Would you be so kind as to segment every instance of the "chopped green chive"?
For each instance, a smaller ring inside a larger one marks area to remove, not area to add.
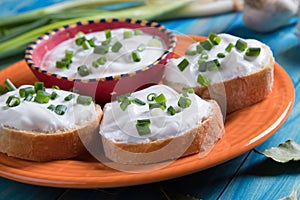
[[[184,53],[186,54],[184,55],[193,56],[197,54],[197,50],[188,50]]]
[[[134,29],[134,35],[143,35],[144,33],[142,30],[138,29]]]
[[[125,29],[123,33],[123,37],[124,39],[131,38],[133,36],[133,32],[131,30]]]
[[[174,107],[170,106],[167,108],[167,113],[170,115],[175,115],[176,113],[176,111]]]
[[[69,59],[70,60],[73,58],[74,54],[75,53],[71,50],[66,50],[65,53],[65,58]]]
[[[61,61],[63,60],[59,61],[56,61],[56,68],[63,69],[67,69],[68,67],[68,63],[65,61]]]
[[[208,51],[212,49],[213,45],[209,40],[205,40],[205,41],[200,42],[200,44],[204,49]]]
[[[185,58],[176,66],[178,67],[180,71],[182,71],[189,65],[189,61]]]
[[[236,42],[235,46],[237,50],[240,50],[238,51],[242,52],[247,48],[248,44],[244,41],[242,39],[238,39]]]
[[[28,96],[30,94],[34,94],[35,92],[34,88],[32,87],[25,87],[27,88],[23,88],[19,90],[19,94],[21,98],[22,96],[22,98]]]
[[[6,79],[4,83],[8,91],[11,91],[16,90],[16,86],[8,79]]]
[[[206,67],[208,71],[211,71],[218,70],[220,66],[219,60],[218,59],[214,59],[216,60],[213,60],[206,62]]]
[[[198,63],[199,66],[198,69],[199,72],[205,72],[207,69],[206,65],[206,61],[202,60],[199,60]]]
[[[97,45],[95,44],[96,38],[94,37],[90,39],[89,38],[88,42],[91,47],[95,47]]]
[[[38,90],[36,95],[34,99],[35,102],[42,104],[48,103],[50,99],[50,96],[52,96],[48,93],[42,90]]]
[[[199,43],[196,47],[197,54],[198,53],[202,53],[203,50],[205,50],[203,46]]]
[[[200,54],[200,58],[204,60],[208,59],[209,55],[208,57],[208,54],[206,50],[203,50]]]
[[[96,61],[93,61],[92,64],[93,67],[98,68],[100,64]]]
[[[52,100],[57,99],[55,98],[59,95],[57,93],[53,91],[50,96],[51,101]]]
[[[141,60],[141,58],[138,52],[136,51],[132,51],[131,55],[134,62],[140,62]]]
[[[157,95],[156,93],[151,93],[147,95],[147,100],[150,101],[154,101],[154,100]]]
[[[188,97],[188,93],[192,94],[192,93],[196,92],[194,90],[194,88],[190,87],[184,87],[183,86],[182,91],[183,96]]]
[[[64,101],[69,101],[75,97],[75,95],[74,94],[70,94],[64,98]]]
[[[182,108],[188,108],[191,104],[191,100],[188,98],[183,96],[182,95],[178,101],[178,106]]]
[[[145,50],[146,46],[146,45],[142,43],[138,45],[137,50],[137,51],[141,52]]]
[[[108,29],[104,30],[104,31],[106,39],[111,39],[112,35],[111,34],[111,30],[109,29]]]
[[[84,41],[81,46],[82,46],[83,50],[84,48],[85,50],[90,48],[91,47],[88,41]]]
[[[210,33],[208,37],[211,42],[215,45],[217,45],[221,42],[221,38],[217,35],[214,33]]]
[[[107,59],[105,56],[103,56],[101,57],[96,60],[98,64],[103,65],[106,63]]]
[[[26,101],[31,101],[33,98],[33,94],[31,94],[27,95],[24,99]]]
[[[218,53],[217,56],[219,58],[224,58],[225,56],[225,54],[223,53]]]
[[[99,45],[101,46],[96,46],[94,49],[94,53],[97,54],[103,54],[101,55],[108,53],[109,49],[109,47],[105,45]]]
[[[161,94],[155,97],[154,101],[158,103],[165,102],[166,102],[166,98],[164,94],[161,93]]]
[[[48,106],[47,109],[51,110],[52,111],[56,110],[55,109],[55,105],[52,104]]]
[[[111,40],[111,38],[107,39],[101,43],[102,45],[106,46],[110,44]]]
[[[66,113],[67,109],[68,108],[64,105],[57,105],[55,108],[54,112],[59,115],[64,115]]]
[[[246,51],[245,55],[251,57],[258,57],[260,54],[261,48],[248,48]]]
[[[52,88],[58,90],[60,90],[60,87],[56,85],[53,85]]]
[[[121,42],[118,41],[114,43],[111,49],[113,53],[114,52],[119,52],[119,51],[122,47],[123,46]]]
[[[91,104],[93,100],[91,96],[79,95],[77,98],[77,103],[79,104],[86,105],[90,105]]]
[[[234,46],[234,44],[230,43],[229,43],[227,47],[226,46],[225,51],[229,53],[230,51],[231,53],[231,51]]]
[[[9,107],[15,107],[19,105],[21,101],[19,100],[21,99],[15,96],[9,96],[6,102],[6,105]]]
[[[149,103],[149,108],[150,110],[155,108],[159,108],[163,110],[167,109],[166,108],[166,103],[164,102],[160,102],[158,103]]]
[[[80,76],[86,76],[90,74],[90,71],[86,65],[82,65],[77,68],[77,72],[78,72]]]
[[[130,95],[130,93],[126,93],[128,94],[121,95],[116,97],[117,100],[120,104],[120,108],[124,111],[125,111],[129,104],[130,106],[131,102],[129,99]]]
[[[6,89],[8,88],[4,88],[4,87],[0,85],[0,95],[4,94],[9,91]]]
[[[133,103],[134,103],[138,105],[142,105],[142,106],[147,104],[141,100],[137,98],[135,98],[130,101]]]
[[[84,37],[80,37],[75,39],[75,43],[77,46],[81,46],[86,40],[87,39],[83,36]]]
[[[208,86],[210,83],[210,79],[209,78],[204,76],[200,74],[199,73],[197,80],[198,83],[204,86]]]
[[[34,84],[34,88],[35,92],[38,92],[40,90],[45,91],[44,83],[42,82],[35,82]]]
[[[136,128],[138,132],[139,135],[142,136],[146,135],[151,134],[150,125],[151,124],[150,119],[139,119],[141,120],[137,120],[136,124]]]

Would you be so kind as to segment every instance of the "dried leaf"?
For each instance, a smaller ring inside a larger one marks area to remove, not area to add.
[[[282,143],[277,147],[273,147],[262,152],[264,155],[278,162],[285,163],[289,161],[296,161],[300,160],[300,145],[295,142],[292,140],[287,140],[286,142]]]
[[[292,192],[289,196],[279,199],[280,200],[298,200],[297,196],[297,192],[294,188]]]

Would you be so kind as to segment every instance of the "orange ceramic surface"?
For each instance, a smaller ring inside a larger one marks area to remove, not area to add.
[[[252,106],[233,113],[227,116],[225,126],[226,132],[224,136],[206,157],[200,158],[198,154],[182,158],[162,168],[152,171],[140,173],[134,173],[124,172],[112,169],[97,161],[87,154],[75,159],[39,163],[16,159],[0,153],[0,175],[9,179],[31,184],[60,187],[87,188],[100,188],[135,185],[159,181],[173,178],[189,174],[209,168],[231,159],[253,148],[263,142],[275,132],[286,119],[292,108],[294,100],[294,90],[293,85],[289,77],[282,67],[275,63],[275,79],[273,92],[263,101]],[[2,82],[8,77],[18,85],[28,83],[32,83],[36,80],[29,69],[26,66],[25,62],[21,61],[11,66],[0,72],[0,82]],[[185,51],[182,49],[187,47],[191,40],[183,36],[178,36],[179,39],[176,52],[180,55]],[[202,39],[199,37],[192,37],[195,39]]]

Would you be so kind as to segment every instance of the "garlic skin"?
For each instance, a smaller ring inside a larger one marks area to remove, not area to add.
[[[244,22],[247,27],[259,32],[269,32],[281,27],[287,24],[291,18],[297,15],[299,6],[300,4],[300,0],[244,0],[243,19]]]

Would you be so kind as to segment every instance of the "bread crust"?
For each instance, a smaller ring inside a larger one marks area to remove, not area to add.
[[[55,133],[39,133],[20,130],[8,127],[0,127],[0,152],[6,154],[10,156],[33,161],[46,161],[62,159],[66,159],[70,158],[75,157],[86,151],[86,150],[82,141],[83,139],[84,143],[89,141],[93,134],[98,134],[100,121],[101,121],[103,113],[101,107],[98,105],[96,105],[97,116],[96,119],[81,127],[77,129],[73,129],[65,131],[59,131]]]
[[[272,92],[273,85],[274,79],[274,61],[273,56],[267,65],[262,68],[262,70],[256,72],[245,76],[239,77],[219,83],[215,83],[207,87],[199,86],[194,88],[196,94],[204,99],[215,99],[219,104],[226,112],[227,114],[249,106],[254,104],[264,99],[268,95]],[[223,108],[221,100],[222,102],[225,99],[218,99],[218,95],[213,92],[217,88],[223,88],[223,92],[225,89],[226,107],[227,108]]]
[[[222,136],[224,132],[224,126],[223,117],[220,109],[218,105],[214,100],[210,100],[211,104],[211,112],[208,118],[202,119],[202,123],[199,125],[195,125],[195,128],[179,136],[174,137],[161,140],[144,143],[117,143],[101,135],[104,150],[106,157],[115,162],[125,164],[147,164],[160,162],[170,160],[178,159],[178,158],[197,153],[201,151],[209,151],[214,145]]]

